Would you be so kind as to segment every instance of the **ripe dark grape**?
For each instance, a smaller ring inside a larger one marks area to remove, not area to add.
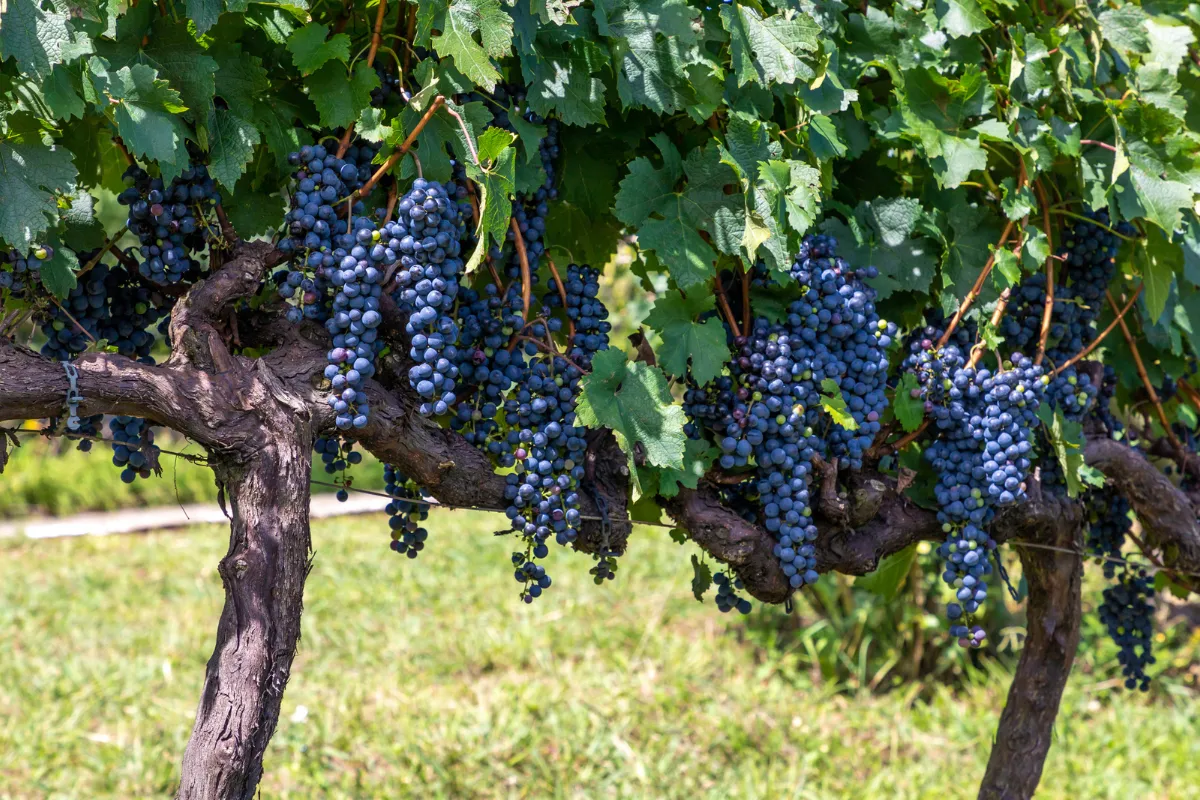
[[[138,166],[132,164],[125,172],[126,189],[118,196],[119,202],[129,207],[128,228],[141,242],[140,271],[143,277],[161,285],[178,283],[194,268],[200,267],[192,259],[193,254],[200,252],[212,237],[213,226],[209,216],[213,207],[220,204],[221,199],[214,182],[203,165],[192,164],[167,187],[161,178],[152,178]]]
[[[1125,688],[1147,691],[1151,682],[1145,667],[1156,663],[1152,651],[1153,627],[1153,605],[1149,602],[1153,595],[1153,579],[1141,569],[1126,565],[1116,577],[1116,582],[1104,590],[1099,616],[1119,650],[1118,659],[1121,664]]]
[[[744,589],[741,579],[737,578],[731,579],[729,575],[723,572],[717,572],[712,579],[717,588],[715,601],[719,611],[726,613],[736,608],[740,614],[748,614],[752,608],[750,601],[738,595],[738,591]]]
[[[410,558],[415,558],[424,547],[428,536],[428,530],[420,524],[428,518],[429,503],[417,502],[425,493],[391,465],[385,465],[386,492],[393,497],[385,509],[389,516],[389,526],[391,530],[391,549]]]
[[[144,419],[125,416],[115,416],[110,420],[109,425],[112,443],[114,465],[122,468],[121,478],[126,483],[133,483],[138,477],[149,478],[151,474],[151,459],[157,460],[158,449],[153,443],[153,432]]]

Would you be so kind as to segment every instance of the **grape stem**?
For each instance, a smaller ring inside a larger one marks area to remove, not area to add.
[[[221,235],[223,239],[228,246],[235,246],[239,240],[236,231],[230,222],[222,204],[215,204],[215,210],[221,231]]]
[[[411,148],[417,137],[435,113],[445,102],[444,96],[438,95],[431,104],[422,117],[401,145],[359,189],[351,194],[348,199],[352,202],[355,197],[361,198],[366,196],[371,191],[381,178],[397,164]]]
[[[944,347],[967,311],[980,294],[983,286],[994,265],[997,254],[1004,247],[1012,233],[1015,224],[1014,220],[1008,220],[997,244],[990,255],[975,282],[958,309],[937,344],[938,348]],[[1018,162],[1019,171],[1015,191],[1018,192],[1027,184],[1027,175],[1023,159],[1019,157]]]
[[[547,262],[552,276],[558,289],[558,293],[563,304],[565,314],[568,310],[567,297],[565,287],[558,271],[552,259],[547,256]],[[572,342],[575,334],[574,322],[567,313],[568,331],[570,339]]]
[[[79,322],[70,312],[66,310],[55,296],[51,293],[49,296],[51,301],[93,344],[96,344],[96,340]]]
[[[739,270],[741,279],[742,299],[743,335],[749,337],[751,330],[750,297],[750,278],[749,271],[745,269],[744,265],[739,263]]]
[[[1045,262],[1046,282],[1045,297],[1037,350],[1034,360],[1035,365],[1039,365],[1044,361],[1046,345],[1050,329],[1054,299],[1055,278],[1053,253],[1054,249],[1051,219],[1048,200],[1044,189],[1039,180],[1034,180],[1033,185],[1043,212],[1043,223],[1050,253]]]
[[[1111,332],[1123,319],[1126,313],[1130,310],[1142,293],[1144,286],[1139,286],[1137,290],[1113,320],[1100,334],[1096,339],[1083,350],[1056,368],[1050,375],[1054,377],[1084,358],[1097,348]]]
[[[366,64],[369,69],[373,66],[381,41],[381,31],[384,18],[386,14],[387,4],[386,0],[379,0],[377,14],[366,60]],[[343,158],[349,147],[356,124],[352,121],[347,127],[341,139],[336,154],[337,158]]]
[[[1054,213],[1058,215],[1082,221],[1094,226],[1102,229],[1112,234],[1123,241],[1136,241],[1137,237],[1128,236],[1117,231],[1111,227],[1098,221],[1082,215],[1059,208],[1055,208]]]
[[[944,347],[967,311],[980,294],[984,284],[993,267],[997,253],[1007,242],[1015,225],[1014,221],[1009,220],[1004,229],[996,246],[989,257],[974,284],[965,297],[945,331],[937,343],[938,348]]]
[[[1145,366],[1130,330],[1119,309],[1111,292],[1106,290],[1106,297],[1110,306],[1117,317],[1117,321],[1121,328],[1134,360],[1135,366],[1149,397],[1152,402],[1167,437],[1176,449],[1183,450],[1182,446],[1171,427],[1159,398],[1147,373]]]
[[[1097,140],[1085,139],[1081,139],[1080,143],[1083,145],[1097,146],[1114,153],[1118,151],[1118,148],[1111,144]]]
[[[740,329],[729,303],[720,276],[718,275],[714,277],[714,289],[718,303],[732,331],[735,336],[739,335]]]
[[[385,225],[390,222],[398,199],[398,190],[397,186],[394,182],[389,188],[388,197],[384,221]]]
[[[514,241],[519,260],[522,285],[522,319],[527,320],[531,302],[532,283],[528,255],[524,239],[517,221],[514,216],[510,221],[510,227],[514,234]]]

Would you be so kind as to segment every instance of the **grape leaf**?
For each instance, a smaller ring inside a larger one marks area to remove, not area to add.
[[[1036,413],[1044,425],[1045,432],[1055,456],[1058,460],[1066,480],[1069,498],[1077,498],[1084,488],[1080,478],[1080,471],[1084,465],[1082,424],[1065,419],[1061,411],[1053,409],[1049,403],[1040,405]]]
[[[212,107],[208,117],[208,128],[210,160],[208,168],[213,178],[226,188],[234,187],[253,156],[254,149],[261,139],[258,129],[250,122],[242,118],[230,110]]]
[[[63,242],[76,252],[100,248],[106,240],[104,225],[95,215],[95,200],[89,192],[83,189],[77,189],[70,195],[70,205],[62,210],[63,232]]]
[[[691,562],[693,569],[693,578],[691,582],[691,588],[693,595],[698,602],[703,602],[703,596],[712,585],[712,574],[707,562],[702,561],[693,553],[691,557]]]
[[[655,168],[648,158],[640,157],[630,163],[628,175],[622,180],[615,198],[615,214],[619,220],[633,226],[639,225],[653,213],[663,203],[674,194],[673,188],[680,175],[669,168]]]
[[[183,104],[203,115],[215,95],[215,76],[218,71],[218,62],[204,51],[183,23],[177,24],[166,18],[157,18],[152,25],[150,34],[137,56],[138,61],[156,70],[161,78],[178,91]],[[256,101],[255,105],[268,105]]]
[[[888,600],[894,599],[910,573],[917,554],[915,543],[884,558],[872,573],[855,578],[854,586]]]
[[[719,455],[719,451],[704,441],[689,438],[686,443],[683,469],[661,468],[657,470],[657,485],[655,493],[661,497],[669,499],[677,496],[681,488],[696,489],[702,479]]]
[[[939,26],[951,36],[956,38],[973,35],[989,27],[990,21],[976,0],[937,0],[935,5]]]
[[[244,52],[238,43],[222,43],[208,52],[219,65],[215,80],[216,94],[225,100],[231,109],[238,111],[246,109],[255,109],[275,103],[276,98],[272,98],[272,103],[262,103],[262,97],[272,88],[267,73],[260,59]],[[255,116],[261,119],[262,113]]]
[[[893,401],[894,412],[902,427],[906,433],[911,433],[919,427],[924,418],[924,401],[919,397],[912,397],[913,390],[920,389],[915,373],[905,371],[897,387]]]
[[[513,20],[505,11],[499,0],[451,0],[441,18],[441,33],[432,37],[432,43],[439,55],[449,57],[464,76],[490,91],[494,89],[501,76],[489,59],[507,56],[511,50],[513,35]],[[481,43],[474,40],[475,33],[481,34]]]
[[[932,241],[923,237],[903,237],[895,247],[888,246],[881,235],[877,235],[870,224],[861,233],[866,238],[861,242],[853,230],[840,220],[829,216],[820,226],[821,231],[834,236],[839,244],[839,253],[851,263],[861,266],[875,266],[879,271],[878,277],[865,281],[877,290],[880,299],[886,299],[895,292],[906,291],[927,292],[937,271],[936,248]],[[893,238],[904,226],[890,229],[889,236]]]
[[[801,235],[807,232],[815,220],[820,210],[820,171],[801,161],[791,160],[785,161],[773,161],[759,163],[759,188],[773,208],[775,219],[781,223],[785,220],[794,232]]]
[[[723,26],[730,36],[731,58],[739,88],[752,80],[767,86],[772,83],[791,84],[799,80],[809,81],[815,77],[814,69],[803,59],[818,49],[819,26],[812,18],[804,14],[785,13],[764,17],[748,4],[721,5],[720,15]]]
[[[613,60],[618,67],[617,89],[619,97],[626,107],[642,106],[662,116],[682,110],[698,99],[688,67],[701,61],[702,57],[697,43],[699,11],[690,7],[685,0],[656,0],[646,3],[636,0],[620,0],[620,2],[602,2],[597,5],[596,16],[599,33],[612,39]]]
[[[76,273],[80,267],[76,253],[70,248],[61,245],[57,238],[52,236],[47,242],[54,245],[54,256],[43,263],[39,271],[39,278],[45,289],[60,299],[65,299],[77,283]]]
[[[660,333],[663,341],[657,352],[660,362],[667,374],[681,378],[688,374],[689,358],[691,365],[691,374],[701,387],[719,376],[730,356],[723,324],[714,314],[702,322],[696,322],[695,318],[715,309],[715,300],[711,294],[694,292],[686,298],[678,292],[668,292],[660,296],[645,320],[645,324]]]
[[[14,58],[22,72],[40,80],[48,78],[55,65],[62,64],[72,58],[92,52],[90,44],[86,39],[77,39],[71,27],[71,17],[67,9],[56,7],[54,11],[45,11],[40,0],[8,0],[4,12],[0,17],[0,59]]]
[[[1150,322],[1154,324],[1160,320],[1166,308],[1176,272],[1183,270],[1183,250],[1159,230],[1150,228],[1145,239],[1140,242],[1134,251],[1136,265],[1145,285],[1145,303]]]
[[[1182,209],[1192,205],[1193,189],[1186,184],[1176,181],[1162,178],[1145,170],[1139,166],[1135,165],[1130,168],[1129,177],[1145,218],[1152,222],[1165,232],[1174,232],[1179,226],[1182,219]]]
[[[73,117],[82,119],[85,109],[85,105],[83,100],[75,86],[71,75],[66,68],[60,65],[54,68],[49,78],[42,87],[43,96],[47,105],[57,119],[68,120]]]
[[[561,44],[548,45],[539,41],[531,57],[522,57],[521,61],[523,76],[528,84],[527,101],[531,110],[544,117],[553,113],[565,124],[581,126],[605,124],[605,89],[603,81],[593,73],[607,64],[607,51],[602,58],[592,58],[592,42],[580,41],[569,44],[565,52]]]
[[[499,128],[489,128],[478,140],[478,150],[483,166],[478,166],[468,160],[466,164],[467,172],[479,189],[479,218],[476,230],[477,243],[474,251],[468,259],[464,268],[466,274],[470,274],[482,263],[491,241],[503,245],[513,209],[511,195],[514,189],[516,152],[511,145],[515,139],[514,135]]]
[[[823,391],[820,395],[820,404],[832,418],[834,423],[850,431],[857,430],[859,426],[849,410],[840,388],[833,379],[825,378],[821,383]]]
[[[19,249],[28,249],[58,218],[58,208],[55,196],[71,192],[78,171],[73,164],[70,151],[59,147],[49,147],[40,143],[0,142],[0,240]]]
[[[157,77],[156,71],[140,63],[111,72],[103,59],[93,57],[87,65],[97,92],[107,96],[112,102],[114,120],[119,134],[130,152],[156,162],[163,168],[164,178],[169,179],[182,172],[188,158],[184,143],[189,131],[176,114],[186,110],[178,93]]]
[[[630,362],[623,351],[612,348],[600,352],[593,359],[592,372],[582,378],[582,392],[576,411],[579,422],[589,428],[607,427],[613,430],[618,442],[629,457],[631,474],[634,474],[635,450],[640,452],[649,465],[682,469],[686,437],[683,432],[685,417],[682,407],[674,403],[669,390],[667,379],[660,369],[642,362]]]
[[[688,221],[682,195],[676,194],[664,204],[663,219],[648,219],[638,230],[638,248],[654,250],[661,261],[667,265],[672,277],[680,288],[686,290],[706,282],[715,274],[714,268],[717,254]]]
[[[289,37],[286,48],[292,55],[293,63],[302,74],[309,75],[330,61],[349,62],[350,36],[342,32],[328,38],[329,27],[316,22],[311,22],[298,30]]]
[[[216,24],[222,10],[223,0],[186,0],[186,8],[187,16],[193,21],[198,32],[205,33]]]
[[[360,114],[370,103],[371,91],[380,85],[378,74],[363,62],[356,64],[352,75],[348,76],[345,68],[340,62],[329,62],[312,74],[308,79],[309,94],[320,115],[322,125],[330,128],[344,126],[357,119]]]

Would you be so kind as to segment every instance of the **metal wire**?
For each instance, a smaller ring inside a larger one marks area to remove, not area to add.
[[[1050,545],[1016,540],[1006,543],[1016,547],[1058,552],[1101,563],[1111,563],[1144,570],[1152,575],[1163,572],[1173,576],[1200,578],[1200,572],[1183,571],[1145,561],[1136,561],[1107,556],[1099,556],[1093,553]],[[312,479],[310,484],[344,490],[391,500],[404,500],[411,503],[451,510],[467,510],[494,513],[504,513],[506,509],[484,506],[446,503],[433,499],[416,499],[375,490],[364,489],[341,483]],[[54,433],[44,430],[12,429],[8,433],[21,434],[36,434],[50,438],[87,439],[93,441],[112,443],[111,439],[91,435]],[[177,456],[198,464],[206,464],[206,458],[201,455],[160,449],[160,453]],[[679,525],[654,521],[627,520],[630,524],[667,529],[679,529]],[[579,519],[604,523],[610,521],[605,516],[583,514]]]

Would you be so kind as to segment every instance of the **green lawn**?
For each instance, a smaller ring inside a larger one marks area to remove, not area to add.
[[[966,690],[908,688],[882,695],[852,694],[814,683],[794,652],[765,646],[738,621],[690,598],[687,555],[660,531],[640,530],[615,582],[599,588],[590,583],[587,558],[556,552],[550,562],[555,586],[532,607],[518,603],[508,563],[509,542],[491,535],[498,520],[481,514],[434,512],[432,548],[414,563],[389,552],[382,516],[320,522],[314,527],[315,565],[309,581],[301,648],[266,765],[263,798],[953,798],[974,796],[1009,679],[1000,672]],[[215,568],[226,547],[225,530],[205,526],[186,533],[0,544],[0,798],[168,798],[190,726],[223,595]],[[1150,696],[1115,694],[1101,678],[1078,674],[1068,689],[1039,796],[1050,798],[1200,798],[1200,708],[1191,692],[1161,690]]]

